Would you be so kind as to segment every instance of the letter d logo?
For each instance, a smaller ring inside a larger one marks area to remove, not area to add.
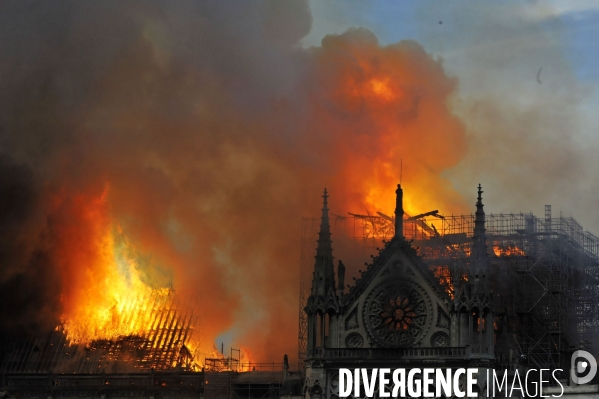
[[[573,382],[580,385],[589,383],[595,376],[597,372],[597,363],[594,357],[588,352],[582,350],[578,350],[572,354],[571,361],[571,378]]]

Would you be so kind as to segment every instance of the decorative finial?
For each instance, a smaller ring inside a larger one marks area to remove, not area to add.
[[[485,214],[483,208],[484,206],[482,202],[482,193],[483,193],[481,184],[479,182],[478,189],[478,194],[476,206],[475,228],[474,235],[480,234],[484,234]]]
[[[395,221],[395,237],[403,238],[403,217],[404,213],[403,206],[403,191],[400,184],[398,183],[396,193],[396,198]]]

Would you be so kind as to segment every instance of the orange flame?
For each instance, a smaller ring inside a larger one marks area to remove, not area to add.
[[[66,207],[71,216],[71,223],[61,226],[58,251],[65,277],[66,283],[62,298],[64,311],[61,320],[69,341],[76,343],[83,343],[101,339],[113,339],[120,336],[135,335],[142,335],[150,329],[151,305],[164,300],[171,294],[169,288],[152,288],[145,280],[131,245],[124,236],[121,227],[110,220],[107,201],[108,185],[99,196],[91,198],[85,195],[76,196],[69,199],[57,198],[54,204],[60,207]]]
[[[378,79],[374,78],[370,80],[370,84],[372,92],[379,98],[386,101],[391,101],[398,97],[398,93],[392,89],[389,85],[389,78]]]
[[[505,245],[507,246],[494,245],[493,247],[493,251],[495,255],[499,257],[502,256],[514,256],[512,255],[526,256],[525,251],[514,245]]]
[[[232,350],[230,355],[226,356],[217,349],[214,345],[210,351],[203,360],[203,368],[208,371],[219,371],[217,372],[230,371],[239,372],[254,371],[261,368],[264,364],[254,362],[251,352],[248,348],[242,347],[236,350]]]
[[[382,48],[374,35],[364,30],[354,30],[343,35],[326,37],[323,41],[321,49],[314,49],[318,65],[316,73],[319,85],[315,93],[315,103],[327,105],[314,106],[315,136],[309,147],[318,150],[322,145],[323,128],[327,135],[327,141],[335,150],[331,157],[338,173],[335,177],[342,182],[345,196],[339,208],[361,213],[364,209],[392,214],[395,207],[394,189],[401,179],[405,189],[404,208],[408,214],[416,214],[436,209],[456,211],[470,209],[440,173],[456,165],[465,153],[466,147],[463,124],[449,111],[448,102],[457,82],[446,76],[440,63],[432,58],[416,43],[407,41]],[[331,115],[343,115],[339,120]]]
[[[444,288],[446,292],[453,301],[454,295],[455,289],[451,277],[451,273],[448,266],[437,266],[433,271],[434,277],[438,279],[440,285]]]

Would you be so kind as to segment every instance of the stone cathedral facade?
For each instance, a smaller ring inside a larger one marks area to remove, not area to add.
[[[489,263],[485,232],[485,217],[482,201],[482,192],[479,184],[473,239],[468,276],[456,290],[452,300],[403,235],[403,192],[399,184],[396,193],[395,234],[352,287],[345,288],[345,267],[340,261],[335,272],[328,212],[328,195],[325,188],[324,200],[310,296],[305,311],[308,317],[308,342],[305,374],[304,397],[316,399],[338,399],[338,368],[401,368],[430,367],[457,368],[465,367],[492,368],[494,363],[494,316],[490,288]],[[483,393],[487,382],[479,379],[479,391]]]

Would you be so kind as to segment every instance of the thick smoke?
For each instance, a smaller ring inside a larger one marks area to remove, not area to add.
[[[441,174],[461,160],[466,153],[465,128],[448,107],[458,84],[418,43],[408,41],[382,47],[372,33],[360,28],[324,38],[321,46],[302,49],[297,43],[310,29],[311,17],[307,2],[101,2],[4,2],[0,11],[0,149],[7,159],[2,165],[2,190],[18,193],[3,206],[2,223],[11,226],[2,232],[2,285],[13,292],[11,309],[27,318],[4,323],[4,331],[37,330],[63,318],[83,317],[77,303],[97,292],[99,302],[111,300],[102,296],[102,282],[111,273],[102,262],[102,232],[115,225],[138,255],[146,283],[158,287],[172,285],[186,298],[201,297],[199,330],[208,350],[217,336],[227,337],[226,345],[248,347],[256,360],[271,360],[296,351],[301,218],[318,214],[323,187],[330,189],[332,212],[393,211],[395,185],[403,174],[408,212],[430,211],[458,212],[469,209]]]
[[[61,309],[56,299],[60,294],[61,282],[56,274],[56,267],[45,235],[46,231],[36,226],[36,209],[38,205],[39,188],[30,168],[13,164],[5,155],[0,160],[0,263],[2,267],[0,278],[0,339],[2,343],[18,338],[34,336],[42,331],[52,330]]]

